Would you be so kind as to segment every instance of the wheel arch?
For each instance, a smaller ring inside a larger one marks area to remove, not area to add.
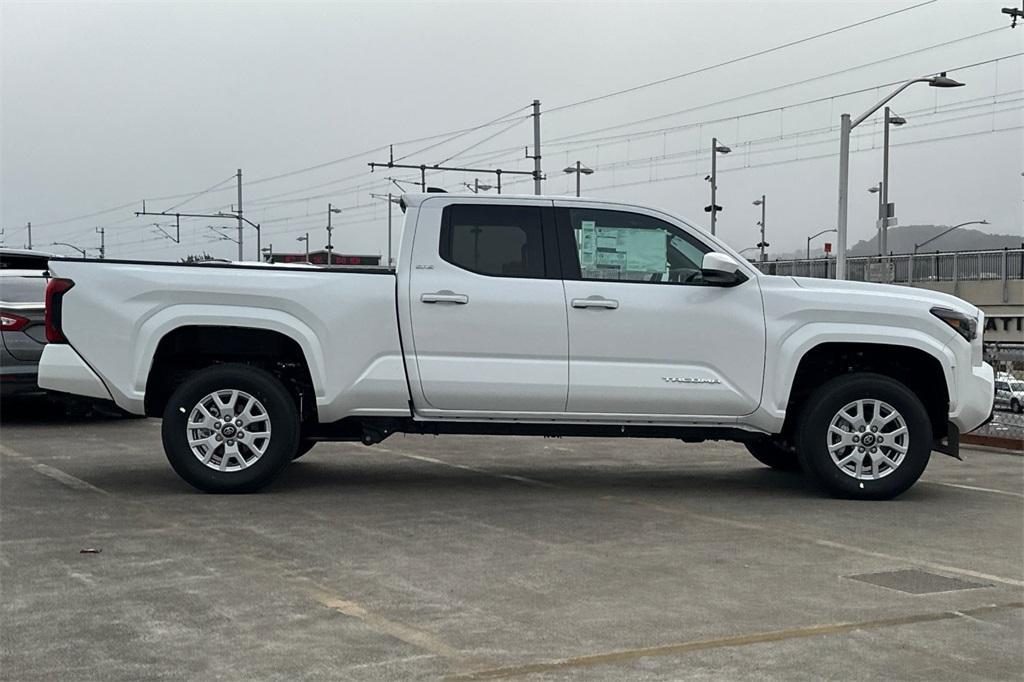
[[[952,361],[941,348],[937,349],[927,344],[895,343],[891,341],[828,340],[812,345],[800,354],[798,362],[794,363],[785,392],[785,421],[783,433],[791,432],[808,396],[826,379],[859,372],[872,372],[898,381],[915,394],[923,403],[931,421],[934,437],[939,440],[946,435],[950,396],[955,388],[951,371]]]
[[[148,349],[142,353],[146,365],[140,367],[136,375],[144,383],[140,390],[144,396],[144,409],[147,416],[160,416],[169,397],[185,377],[202,368],[225,363],[239,362],[261,367],[281,379],[289,388],[302,406],[304,418],[316,418],[316,397],[323,392],[323,364],[318,352],[318,346],[312,346],[299,329],[283,329],[273,320],[263,320],[257,323],[227,322],[221,318],[215,323],[211,320],[183,320],[179,323],[149,337]]]

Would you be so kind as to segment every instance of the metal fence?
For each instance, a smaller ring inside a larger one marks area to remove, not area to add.
[[[847,258],[847,279],[854,281],[890,282],[904,284],[934,281],[964,281],[1024,279],[1024,248],[963,252],[942,252],[859,257]],[[835,258],[830,258],[767,261],[753,264],[766,274],[824,278],[835,278]]]
[[[930,282],[953,282],[955,286],[957,282],[1002,281],[1005,302],[1007,281],[1024,279],[1024,248],[962,252],[937,252],[883,256],[851,257],[847,259],[847,279],[855,281],[889,282],[903,285],[926,284]],[[971,434],[968,441],[1024,450],[1024,399],[1013,400],[1012,395],[1005,392],[997,394],[992,420]],[[812,259],[783,260],[754,263],[763,273],[774,275],[825,278],[835,278],[835,258],[817,258]],[[998,344],[986,344],[986,356],[997,368],[1006,369],[1016,368],[1017,376],[1024,376],[1023,363],[1014,355],[999,352]],[[1012,344],[1019,353],[1019,344]]]

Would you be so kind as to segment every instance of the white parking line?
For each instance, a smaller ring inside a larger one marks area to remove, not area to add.
[[[927,481],[926,483],[930,484],[982,492],[1004,495],[1011,496],[1024,499],[1024,493],[1015,492],[968,485],[933,481]]]
[[[108,492],[83,480],[54,467],[36,461],[31,457],[0,444],[0,454],[25,462],[36,472],[57,481],[70,488],[78,490],[95,492],[106,495]]]
[[[452,463],[431,457],[400,452],[395,450],[384,448],[377,446],[375,450],[392,454],[407,458],[472,472],[487,476],[510,480],[527,485],[552,488],[559,486],[542,481],[515,475],[497,473],[465,465]]]

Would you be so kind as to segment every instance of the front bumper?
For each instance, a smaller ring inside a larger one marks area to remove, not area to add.
[[[956,393],[957,397],[954,409],[950,412],[949,421],[957,427],[960,433],[967,433],[977,428],[986,422],[992,413],[994,400],[994,370],[987,362],[980,365],[970,367],[970,372],[960,372],[957,377]]]

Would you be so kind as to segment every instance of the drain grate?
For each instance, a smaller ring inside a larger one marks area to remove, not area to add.
[[[850,579],[915,595],[981,588],[991,586],[986,583],[973,582],[941,575],[920,570],[912,569],[845,576]]]

